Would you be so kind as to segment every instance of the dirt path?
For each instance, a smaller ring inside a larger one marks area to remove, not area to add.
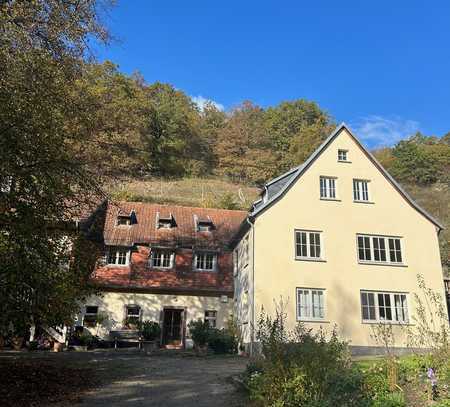
[[[89,364],[97,364],[104,378],[104,384],[98,389],[82,396],[81,406],[91,407],[128,406],[132,407],[143,406],[187,407],[218,406],[234,407],[243,405],[242,397],[231,382],[229,377],[243,371],[246,363],[245,359],[234,357],[211,357],[203,358],[180,356],[156,356],[146,357],[139,354],[130,354],[126,355],[114,354],[92,360]]]
[[[6,362],[10,365],[39,367],[49,374],[48,380],[53,384],[57,381],[62,386],[70,381],[75,383],[82,382],[84,387],[93,390],[70,389],[71,385],[63,391],[68,393],[59,397],[52,397],[53,393],[49,394],[50,388],[57,391],[61,388],[57,386],[47,386],[40,391],[36,386],[22,390],[28,393],[20,393],[22,401],[9,399],[11,406],[31,406],[66,407],[70,406],[91,407],[135,407],[142,406],[187,407],[222,406],[231,407],[244,406],[243,396],[232,383],[231,376],[241,373],[245,368],[247,360],[236,356],[216,356],[198,357],[188,353],[173,353],[172,351],[147,357],[136,349],[122,349],[117,351],[111,350],[101,350],[90,352],[65,352],[61,353],[45,352],[0,352],[0,366]],[[52,399],[66,400],[63,402],[44,403]],[[80,377],[67,377],[67,372],[72,372]],[[36,377],[35,384],[39,387],[40,379]],[[66,376],[58,375],[65,370]]]

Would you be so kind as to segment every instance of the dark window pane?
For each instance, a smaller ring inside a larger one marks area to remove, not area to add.
[[[96,314],[98,311],[98,307],[96,306],[86,306],[86,313],[89,314]]]
[[[380,248],[380,257],[381,261],[386,261],[386,255],[385,242],[384,238],[380,239],[379,238]]]
[[[374,238],[373,240],[374,248],[374,260],[379,261],[380,261],[379,243],[379,239],[378,238]]]
[[[369,310],[368,308],[363,306],[362,310],[363,314],[363,318],[364,320],[368,320],[369,318]]]
[[[367,293],[361,293],[361,299],[362,305],[366,305],[368,304],[367,297]]]
[[[364,260],[364,251],[361,247],[358,251],[359,256],[359,260]]]

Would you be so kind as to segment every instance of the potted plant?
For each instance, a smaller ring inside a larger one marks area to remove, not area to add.
[[[92,340],[91,336],[85,333],[80,333],[82,334],[76,335],[74,336],[73,341],[73,349],[76,351],[87,351],[88,347]]]
[[[95,335],[98,337],[103,328],[105,328],[109,320],[109,318],[107,314],[105,313],[98,313],[96,317],[96,331]]]
[[[15,319],[13,323],[13,328],[11,340],[11,344],[14,350],[18,351],[22,348],[26,334],[27,330],[27,325],[24,318],[20,315],[15,318]]]
[[[161,329],[159,323],[152,321],[146,320],[141,325],[141,333],[144,340],[143,343],[143,349],[146,354],[153,352],[159,345],[159,340],[161,333]]]
[[[129,317],[125,319],[124,323],[124,327],[127,329],[134,330],[138,330],[139,328],[140,323],[139,322],[136,318],[131,318]]]
[[[64,344],[57,341],[54,341],[53,346],[53,351],[56,352],[61,352],[63,350]]]
[[[191,321],[188,325],[190,334],[193,340],[194,344],[194,348],[198,355],[206,355],[208,348],[208,342],[210,338],[211,333],[211,329],[208,322],[199,319],[196,321]]]
[[[2,350],[5,344],[6,339],[8,336],[9,321],[5,314],[3,312],[0,316],[0,350]]]

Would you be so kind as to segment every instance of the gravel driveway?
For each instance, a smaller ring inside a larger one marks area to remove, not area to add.
[[[101,379],[102,385],[96,390],[83,394],[79,406],[93,407],[126,406],[135,407],[139,406],[192,407],[212,406],[217,407],[223,406],[232,407],[245,405],[242,396],[232,383],[230,377],[243,371],[247,362],[245,358],[230,356],[220,356],[197,357],[187,354],[172,354],[168,353],[163,355],[145,356],[134,350],[120,350],[116,352],[71,353],[66,356],[74,362],[86,364],[94,368]]]

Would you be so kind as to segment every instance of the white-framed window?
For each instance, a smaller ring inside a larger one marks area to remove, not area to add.
[[[233,252],[233,275],[236,277],[238,275],[239,269],[239,250],[237,247]]]
[[[157,229],[172,229],[170,228],[176,227],[176,222],[174,217],[172,214],[168,215],[161,216],[159,212],[157,214],[157,223],[156,225]]]
[[[297,310],[297,320],[323,320],[325,317],[325,289],[305,288],[297,288],[296,292]]]
[[[95,306],[89,305],[85,307],[85,313],[83,319],[83,326],[88,327],[95,327],[97,322],[98,310],[98,306]]]
[[[322,245],[321,232],[317,231],[295,230],[295,255],[296,259],[302,259],[317,260],[323,258],[323,252]]]
[[[160,219],[158,223],[158,228],[167,229],[173,228],[172,227],[172,222],[169,220],[164,219]]]
[[[217,255],[216,253],[206,252],[196,252],[194,258],[194,266],[195,270],[202,271],[215,271],[216,267],[217,259]]]
[[[126,308],[126,320],[127,324],[132,324],[137,325],[140,321],[141,313],[141,309],[139,305],[133,305],[127,305]]]
[[[402,256],[401,243],[399,238],[388,238],[389,252],[389,257],[391,262],[396,263],[403,263]]]
[[[213,231],[215,226],[214,225],[213,221],[209,216],[201,218],[200,218],[196,215],[194,215],[194,221],[197,233],[198,232],[211,232]]]
[[[409,323],[409,317],[407,301],[407,294],[405,293],[379,292],[369,291],[361,291],[361,310],[363,322],[375,322],[398,323]]]
[[[130,252],[131,251],[127,248],[119,247],[109,247],[107,250],[107,264],[110,265],[116,265],[125,266],[129,264]]]
[[[197,230],[200,232],[208,232],[212,231],[213,227],[213,224],[211,223],[203,222],[199,222],[198,227],[197,225]]]
[[[321,176],[320,179],[320,198],[323,199],[336,199],[337,197],[336,182],[336,178],[332,177],[327,177]]]
[[[359,202],[368,202],[370,201],[369,196],[369,181],[367,180],[353,179],[353,197],[354,201]]]
[[[340,149],[338,149],[338,161],[345,162],[349,161],[348,160],[348,150]]]
[[[213,310],[206,310],[205,312],[205,316],[204,321],[212,328],[216,328],[217,324],[217,311]]]
[[[377,236],[357,234],[357,241],[358,261],[360,262],[394,264],[403,264],[401,237]]]
[[[242,248],[242,266],[245,267],[248,265],[249,261],[249,236],[247,235],[243,241]]]
[[[174,263],[175,254],[172,250],[154,248],[151,250],[150,261],[150,266],[156,268],[172,268]]]

